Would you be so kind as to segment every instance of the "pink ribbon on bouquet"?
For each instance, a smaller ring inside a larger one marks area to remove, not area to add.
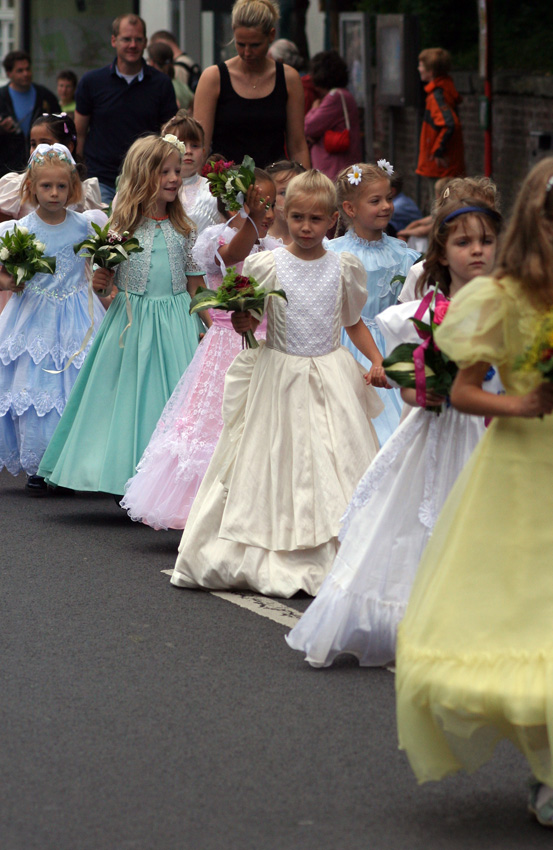
[[[413,352],[413,358],[415,370],[415,377],[416,399],[418,405],[424,408],[426,405],[426,389],[425,358],[424,354],[432,340],[431,332],[422,330],[415,324],[416,332],[423,341]],[[441,293],[436,288],[428,292],[422,300],[414,315],[414,318],[421,321],[427,309],[431,306],[434,300],[435,305],[441,301],[449,300]]]

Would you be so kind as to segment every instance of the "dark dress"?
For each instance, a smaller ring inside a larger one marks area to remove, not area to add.
[[[245,154],[252,156],[257,166],[262,168],[285,157],[285,136],[287,120],[286,107],[288,98],[283,64],[276,61],[276,76],[274,89],[268,96],[261,98],[245,98],[238,95],[232,87],[229,72],[226,64],[221,62],[218,66],[220,75],[220,92],[216,107],[211,151],[223,154],[227,158],[240,163]]]

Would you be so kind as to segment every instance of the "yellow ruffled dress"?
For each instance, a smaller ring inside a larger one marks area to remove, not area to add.
[[[399,628],[396,683],[399,740],[419,781],[436,780],[463,768],[470,772],[489,759],[499,738],[508,738],[526,755],[534,775],[541,781],[553,786],[553,769],[550,744],[553,733],[553,416],[541,419],[495,418],[447,499],[420,564],[404,620]],[[533,338],[540,313],[531,305],[516,280],[477,278],[457,293],[437,337],[439,346],[463,368],[482,360],[497,365],[507,394],[522,395],[540,383],[535,375],[513,370],[514,362]]]

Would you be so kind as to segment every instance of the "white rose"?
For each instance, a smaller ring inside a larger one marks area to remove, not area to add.
[[[8,259],[10,255],[10,254],[9,250],[5,247],[3,247],[0,251],[0,260],[4,261]]]
[[[230,176],[226,182],[225,187],[226,188],[227,192],[231,192],[235,189],[232,176],[231,178]]]
[[[18,232],[25,235],[29,233],[29,229],[23,226],[18,226],[20,227],[17,227]]]
[[[39,241],[38,240],[35,244],[37,250],[43,253],[46,248],[46,244]]]

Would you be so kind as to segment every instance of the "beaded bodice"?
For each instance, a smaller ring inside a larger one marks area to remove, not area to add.
[[[267,346],[294,355],[309,357],[324,355],[338,348],[340,344],[341,312],[341,292],[340,259],[337,255],[329,252],[319,259],[311,261],[300,260],[285,248],[278,248],[274,252],[278,285],[285,290],[288,302],[274,298],[270,300],[267,334]]]

